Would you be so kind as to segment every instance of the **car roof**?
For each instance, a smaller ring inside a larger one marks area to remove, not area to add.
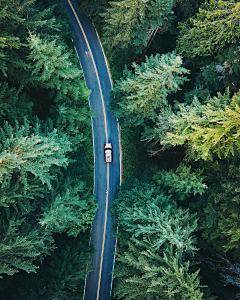
[[[106,143],[105,146],[105,148],[112,148],[112,144],[110,143]]]

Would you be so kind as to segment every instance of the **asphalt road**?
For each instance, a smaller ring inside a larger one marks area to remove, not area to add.
[[[108,300],[110,297],[112,281],[112,274],[114,263],[114,255],[116,242],[112,235],[111,229],[113,224],[109,210],[113,200],[115,192],[120,184],[120,146],[118,126],[116,119],[108,108],[110,97],[109,92],[112,88],[109,73],[99,39],[95,31],[88,20],[82,16],[76,13],[76,7],[68,0],[64,0],[64,4],[74,31],[74,36],[73,40],[77,51],[84,74],[86,85],[91,90],[90,101],[90,106],[94,113],[93,120],[93,134],[94,148],[95,170],[94,190],[98,204],[98,209],[92,226],[91,241],[96,251],[92,258],[92,266],[95,270],[89,274],[86,279],[84,300]],[[110,142],[113,146],[113,163],[107,164],[104,161],[104,142]]]

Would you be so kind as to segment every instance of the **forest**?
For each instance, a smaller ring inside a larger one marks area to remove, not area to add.
[[[89,236],[91,224],[94,218],[97,206],[93,193],[93,163],[91,113],[88,102],[90,91],[86,88],[72,40],[72,30],[60,1],[7,0],[0,2],[0,168],[0,294],[1,300],[20,299],[27,300],[36,299],[69,300],[82,299],[87,265],[93,250],[89,245]]]
[[[114,84],[112,94],[111,109],[120,122],[123,153],[123,183],[116,196],[111,210],[115,223],[115,233],[118,243],[113,285],[112,299],[137,300],[192,299],[240,299],[240,116],[240,2],[235,0],[114,0],[80,0],[79,11],[89,17],[99,33],[110,64]]]
[[[235,0],[78,0],[78,11],[87,16],[98,31],[111,68],[113,82],[111,109],[120,122],[123,153],[123,183],[116,195],[111,211],[115,224],[115,232],[118,242],[112,294],[112,299],[135,300],[185,300],[240,299],[240,67],[240,2]],[[90,91],[86,88],[72,40],[72,30],[61,2],[56,0],[0,0],[0,223],[0,300],[82,300],[85,275],[90,271],[88,263],[94,250],[89,245],[90,227],[98,207],[93,194],[93,163],[91,113],[88,102]]]

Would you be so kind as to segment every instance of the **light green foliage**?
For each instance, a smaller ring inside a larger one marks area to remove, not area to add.
[[[205,192],[208,187],[203,181],[207,178],[202,175],[203,170],[197,169],[195,171],[191,171],[191,166],[187,166],[183,164],[179,164],[181,165],[174,171],[173,170],[167,171],[162,170],[157,172],[154,176],[154,180],[163,188],[170,194],[174,194],[175,199],[184,200],[191,195],[195,195],[199,194],[201,195]]]
[[[181,30],[178,41],[178,51],[188,57],[194,57],[198,55],[204,56],[211,55],[217,52],[228,44],[232,44],[238,42],[240,37],[240,30],[239,26],[240,18],[240,5],[239,1],[233,0],[211,0],[203,3],[197,16],[184,23],[181,24]]]
[[[50,132],[42,133],[39,124],[34,128],[31,128],[26,121],[22,127],[17,124],[14,128],[6,123],[0,132],[0,138],[1,142],[0,147],[0,180],[2,183],[5,177],[9,179],[16,173],[20,174],[18,178],[27,188],[28,183],[27,178],[31,174],[39,178],[44,185],[45,182],[50,189],[51,187],[51,176],[49,172],[52,166],[65,166],[68,164],[66,152],[71,151],[70,144],[65,135],[59,135],[56,130]]]
[[[240,107],[239,109],[240,93],[235,94],[231,100],[228,93],[222,95],[219,93],[217,97],[209,100],[208,104],[202,105],[196,100],[189,106],[180,105],[180,111],[177,115],[173,114],[170,121],[175,125],[175,133],[168,133],[164,142],[165,144],[169,143],[173,146],[187,144],[190,153],[194,158],[196,160],[200,159],[208,160],[212,160],[215,153],[220,158],[226,157],[229,155],[234,155],[238,150],[240,146],[239,139],[239,125]]]
[[[125,0],[121,1],[115,1],[109,2],[111,7],[106,9],[108,11],[102,14],[105,23],[104,27],[105,43],[110,43],[114,47],[126,48],[133,43],[137,48],[137,52],[142,52],[143,46],[146,46],[151,35],[151,31],[156,29],[158,27],[163,27],[167,25],[168,18],[171,18],[173,4],[173,0],[148,0],[144,1],[140,0],[132,1],[134,0]]]
[[[49,254],[50,251],[54,249],[53,245],[53,239],[50,234],[49,231],[45,231],[38,228],[36,226],[32,227],[23,222],[29,222],[29,219],[19,218],[13,216],[10,220],[4,220],[4,216],[1,216],[0,244],[0,274],[5,273],[9,275],[12,275],[20,270],[24,270],[28,273],[32,272],[36,272],[37,266],[32,263],[42,254]]]
[[[196,230],[197,226],[196,220],[193,221],[194,215],[191,216],[187,210],[183,210],[180,208],[176,211],[172,209],[171,205],[168,205],[164,210],[160,208],[155,204],[151,204],[146,207],[140,205],[140,208],[137,204],[132,207],[127,207],[121,206],[118,212],[121,215],[122,221],[119,220],[118,225],[122,225],[125,230],[130,233],[138,240],[144,240],[149,246],[149,248],[159,249],[167,245],[171,245],[176,249],[188,252],[192,252],[197,249],[193,246],[194,240],[191,235]]]
[[[72,87],[70,81],[80,76],[82,73],[79,68],[75,67],[71,62],[69,58],[70,54],[63,45],[56,45],[57,40],[48,41],[46,40],[41,40],[38,36],[30,34],[29,41],[29,46],[31,50],[31,54],[29,56],[29,60],[32,61],[32,71],[33,81],[36,80],[39,85],[40,81],[46,89],[49,88],[59,90],[61,90],[64,95],[66,95]]]
[[[87,230],[92,223],[94,218],[97,207],[97,205],[94,201],[94,197],[89,192],[86,188],[84,182],[80,181],[77,185],[72,187],[69,182],[64,185],[63,191],[61,194],[57,194],[58,191],[55,188],[54,194],[50,194],[47,205],[45,204],[43,208],[42,208],[44,212],[42,217],[40,220],[40,224],[46,227],[52,232],[57,233],[61,233],[66,232],[69,236],[72,235],[76,237],[79,233]]]
[[[153,120],[156,118],[156,110],[164,109],[167,105],[167,96],[171,93],[175,92],[180,89],[180,85],[184,83],[187,79],[182,75],[189,73],[189,71],[181,67],[182,61],[181,57],[173,53],[169,53],[161,55],[157,54],[156,56],[146,57],[146,62],[139,65],[135,63],[132,64],[133,72],[127,69],[125,69],[122,79],[115,84],[113,91],[114,102],[117,102],[118,108],[113,107],[115,115],[123,122],[129,125],[139,125],[143,123],[145,118]]]
[[[152,184],[135,182],[129,190],[126,185],[118,194],[114,202],[112,209],[113,216],[116,221],[118,227],[119,243],[117,262],[114,273],[115,279],[115,296],[119,299],[202,299],[213,299],[203,294],[198,275],[199,271],[193,272],[191,267],[194,263],[193,257],[196,250],[195,245],[196,241],[193,234],[197,227],[197,221],[194,215],[189,214],[188,210],[177,208],[175,201],[168,196],[160,193],[159,188]]]
[[[31,62],[32,74],[32,81],[46,89],[51,89],[50,96],[58,105],[50,110],[53,115],[54,125],[62,131],[68,134],[71,142],[79,147],[85,139],[83,135],[83,127],[90,126],[90,114],[87,100],[89,99],[90,92],[86,87],[83,79],[82,70],[78,68],[79,62],[76,60],[72,59],[71,54],[66,47],[64,47],[58,39],[52,41],[42,40],[38,37],[34,35],[30,35],[29,42],[31,53],[28,58]]]
[[[174,254],[171,247],[161,256],[154,250],[143,251],[141,252],[130,243],[128,247],[128,252],[124,252],[118,259],[121,263],[122,267],[118,265],[116,267],[115,272],[118,283],[115,289],[115,296],[119,299],[133,300],[138,299],[148,300],[155,299],[163,300],[174,299],[198,300],[203,299],[214,299],[203,294],[198,276],[199,271],[192,273],[190,271],[190,261],[184,262],[182,256],[181,252]]]

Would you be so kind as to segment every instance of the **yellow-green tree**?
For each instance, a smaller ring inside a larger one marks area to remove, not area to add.
[[[240,35],[240,30],[239,26],[240,18],[240,2],[236,0],[211,0],[205,2],[201,7],[196,17],[192,18],[186,23],[181,24],[181,30],[178,42],[178,51],[182,54],[184,54],[189,57],[193,57],[197,55],[205,56],[206,55],[211,55],[229,43],[231,44],[239,41]]]
[[[164,142],[165,145],[169,144],[173,146],[182,145],[187,145],[188,149],[195,159],[211,160],[215,154],[220,158],[227,157],[229,154],[234,155],[236,151],[238,151],[240,147],[240,92],[236,93],[231,100],[228,92],[224,95],[218,94],[218,96],[210,100],[208,104],[202,106],[196,98],[190,106],[186,106],[180,105],[180,110],[177,115],[173,114],[170,118],[172,123],[174,126],[174,132],[169,132]]]

